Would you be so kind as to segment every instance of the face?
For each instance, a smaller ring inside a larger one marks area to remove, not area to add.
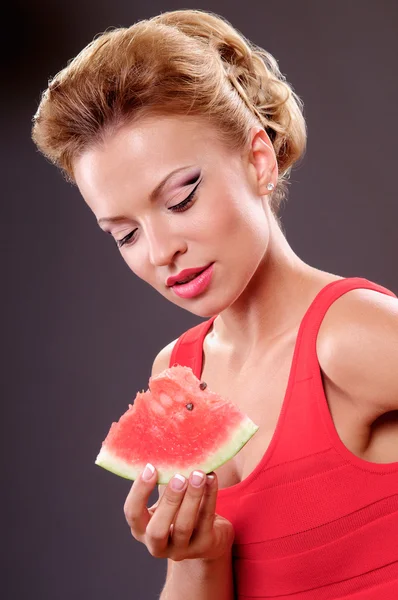
[[[103,230],[112,236],[117,250],[132,271],[171,302],[201,317],[208,317],[223,311],[240,298],[265,258],[269,236],[269,226],[266,208],[267,195],[266,183],[277,181],[277,167],[271,143],[262,128],[253,128],[251,141],[244,152],[232,152],[219,141],[213,128],[198,119],[172,116],[142,120],[110,134],[104,143],[85,151],[74,163],[74,173],[79,190]],[[205,270],[188,284],[169,286],[168,278],[179,275],[184,269]]]

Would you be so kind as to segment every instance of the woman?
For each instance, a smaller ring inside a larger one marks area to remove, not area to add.
[[[281,230],[277,211],[286,193],[291,168],[303,156],[307,136],[301,102],[281,74],[273,56],[250,43],[224,19],[202,11],[181,10],[167,13],[99,36],[49,83],[34,119],[33,138],[40,150],[76,185],[103,230],[112,236],[129,268],[171,302],[207,320],[161,349],[153,364],[153,376],[176,362],[189,366],[213,390],[233,400],[260,428],[257,433],[235,457],[216,470],[212,480],[199,470],[187,480],[178,474],[167,486],[159,486],[159,499],[149,510],[146,505],[157,481],[156,466],[149,466],[131,488],[123,508],[134,539],[144,543],[154,557],[168,558],[168,572],[161,599],[224,600],[247,597],[311,600],[396,598],[398,593],[398,419],[398,382],[395,372],[398,356],[398,300],[392,292],[363,278],[345,278],[313,268],[294,254]]]

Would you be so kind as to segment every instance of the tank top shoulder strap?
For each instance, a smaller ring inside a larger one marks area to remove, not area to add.
[[[316,342],[319,329],[326,312],[333,302],[345,293],[354,289],[371,289],[397,298],[393,292],[384,287],[365,278],[355,277],[338,279],[330,283],[321,289],[307,310],[303,318],[299,329],[293,361],[294,380],[298,381],[311,377],[319,368],[316,351]],[[203,341],[217,315],[209,319],[189,329],[180,336],[174,346],[169,363],[170,367],[176,364],[190,367],[199,380],[201,376],[203,357]]]
[[[215,315],[206,321],[191,328],[182,334],[178,339],[174,346],[171,356],[169,366],[180,365],[190,367],[197,378],[200,379],[202,367],[203,351],[203,343],[206,335],[217,315]]]
[[[300,327],[298,337],[298,344],[300,351],[296,353],[295,359],[297,363],[295,367],[296,374],[295,379],[297,381],[311,377],[319,368],[316,350],[316,343],[319,330],[323,319],[327,311],[334,301],[350,290],[357,289],[368,289],[377,291],[393,297],[397,297],[393,292],[386,288],[365,278],[357,277],[349,277],[334,281],[326,285],[317,295],[305,314]]]

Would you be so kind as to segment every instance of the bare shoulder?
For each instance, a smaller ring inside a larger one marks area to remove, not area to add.
[[[396,366],[398,359],[398,299],[378,291],[365,289],[354,289],[344,294],[334,302],[328,310],[321,324],[317,339],[316,347],[319,364],[325,376],[341,390],[343,396],[357,404],[370,421],[391,410],[398,410],[398,379],[396,375]]]
[[[156,356],[153,362],[151,376],[156,376],[161,372],[169,367],[171,357],[173,349],[178,339],[177,338],[171,342],[164,347]]]
[[[361,350],[360,343],[369,341],[373,337],[375,342],[381,342],[379,333],[383,333],[383,339],[393,339],[397,332],[396,330],[398,315],[398,298],[373,290],[365,289],[355,289],[347,292],[334,301],[326,313],[319,330],[317,341],[317,348],[324,357],[336,349],[334,345],[336,338],[340,343],[355,344],[357,352]]]

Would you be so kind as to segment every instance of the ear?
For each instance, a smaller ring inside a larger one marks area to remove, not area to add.
[[[278,166],[274,149],[272,143],[264,129],[262,127],[256,126],[251,129],[249,144],[249,155],[248,157],[250,169],[255,178],[255,186],[259,196],[269,195],[272,191],[267,189],[267,184],[273,183],[275,189],[278,178]]]

